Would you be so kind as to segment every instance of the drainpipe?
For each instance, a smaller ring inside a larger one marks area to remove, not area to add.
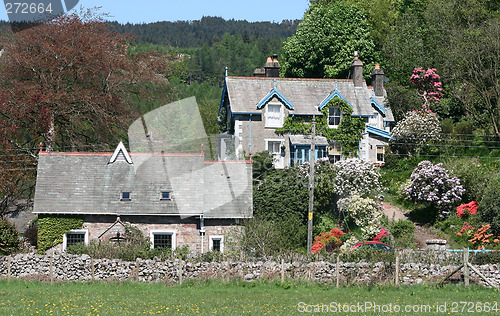
[[[252,132],[251,128],[252,118],[252,114],[250,114],[249,121],[249,153],[253,152],[252,151],[251,136]]]
[[[205,253],[204,252],[204,240],[205,232],[204,223],[204,219],[203,215],[200,215],[200,226],[201,244],[201,254]]]

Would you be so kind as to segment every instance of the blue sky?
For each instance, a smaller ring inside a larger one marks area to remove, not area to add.
[[[251,22],[256,21],[271,21],[280,22],[285,19],[302,19],[303,15],[309,4],[309,0],[213,0],[141,0],[137,1],[123,0],[80,0],[77,9],[81,6],[85,8],[90,8],[98,6],[102,7],[101,12],[109,13],[112,17],[109,20],[116,20],[122,23],[144,23],[160,21],[198,20],[205,16],[219,16],[225,19],[246,20]],[[0,20],[7,20],[7,16],[5,10],[0,10]]]

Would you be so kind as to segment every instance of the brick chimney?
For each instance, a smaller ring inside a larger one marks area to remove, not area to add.
[[[278,56],[279,55],[275,54],[273,55],[268,57],[266,63],[264,67],[265,71],[265,76],[268,77],[279,77],[280,65],[278,60]]]
[[[355,87],[362,87],[363,85],[363,64],[361,60],[359,60],[357,51],[355,51],[354,54],[354,59],[351,65],[351,74],[353,82]]]
[[[383,85],[384,77],[384,73],[379,64],[375,64],[375,68],[372,73],[371,76],[372,80],[372,84],[375,96],[383,96],[384,94],[384,89]]]

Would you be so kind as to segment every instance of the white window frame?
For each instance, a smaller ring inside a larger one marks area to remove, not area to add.
[[[219,239],[220,241],[220,252],[223,253],[224,251],[224,235],[212,235],[210,236],[209,237],[209,247],[210,251],[213,251],[213,240],[215,239]]]
[[[328,113],[327,122],[329,127],[332,128],[338,128],[342,119],[342,114],[340,108],[338,107],[333,106],[328,108]],[[339,124],[335,125],[330,125],[330,118],[333,117],[338,117],[339,119]],[[337,109],[339,113],[339,115],[338,116],[334,115],[330,115],[330,109]]]
[[[168,190],[162,190],[160,193],[160,200],[164,201],[168,201],[172,200],[172,192]],[[164,193],[168,193],[169,197],[168,198],[164,198],[163,195]]]
[[[332,151],[331,152],[328,148],[328,154],[327,152],[328,157],[333,156],[337,156],[330,154],[336,150],[337,150],[339,158],[340,159],[334,162],[341,161],[342,159],[342,147],[340,143],[333,143],[333,144],[329,146],[332,147]]]
[[[284,108],[282,104],[278,102],[269,102],[266,107],[266,111],[265,118],[266,119],[265,126],[267,128],[278,128],[283,127],[284,119]],[[270,113],[276,113],[274,112],[270,112],[269,110],[270,106],[279,106],[279,119],[277,120],[271,120],[269,119]]]
[[[273,163],[275,167],[276,168],[280,169],[284,168],[284,157],[281,156],[281,148],[284,144],[284,140],[282,139],[267,139],[266,137],[265,142],[265,149],[270,152],[273,156]],[[269,146],[271,142],[279,143],[278,151],[276,152],[272,152],[269,147]]]
[[[63,251],[66,251],[68,245],[67,244],[67,234],[76,233],[83,233],[84,235],[84,242],[85,246],[88,246],[89,242],[89,231],[86,229],[71,229],[69,233],[65,233],[63,236]]]
[[[377,145],[376,148],[376,161],[380,163],[385,163],[385,147],[387,146]],[[381,148],[382,148],[382,155],[383,159],[381,160],[378,159],[378,149]]]
[[[120,201],[131,201],[132,199],[132,192],[130,191],[122,191],[120,195]],[[129,197],[128,198],[124,198],[124,193],[128,193]]]
[[[151,230],[150,233],[150,240],[151,244],[150,248],[152,249],[156,249],[154,247],[154,235],[158,234],[159,235],[171,235],[172,237],[172,249],[170,250],[174,251],[175,250],[177,245],[176,242],[176,231],[174,230]]]

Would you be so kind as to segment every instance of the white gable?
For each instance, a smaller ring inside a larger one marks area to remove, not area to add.
[[[122,144],[121,140],[114,152],[109,162],[107,163],[113,163],[116,161],[124,161],[130,164],[132,164],[133,163],[131,158],[123,143]]]

